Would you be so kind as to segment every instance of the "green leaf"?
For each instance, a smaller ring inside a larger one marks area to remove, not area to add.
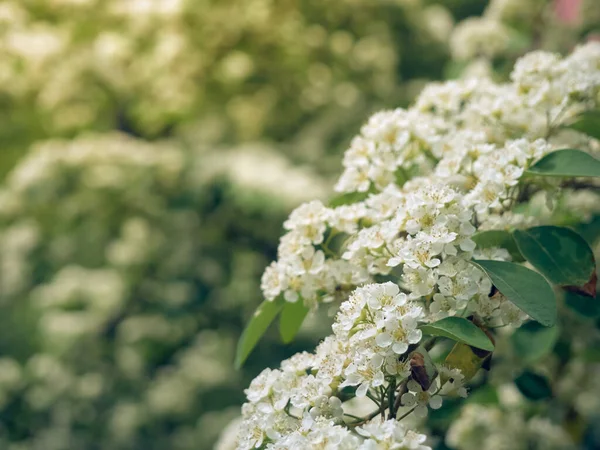
[[[600,361],[600,348],[596,347],[589,348],[584,349],[582,353],[578,356],[581,357],[584,362],[591,363],[599,363]]]
[[[279,297],[273,301],[265,301],[257,308],[242,334],[238,342],[235,359],[235,363],[236,370],[240,368],[274,319],[284,306],[284,302],[283,298]]]
[[[532,363],[540,359],[550,353],[553,349],[559,337],[559,329],[557,325],[550,327],[544,327],[534,320],[526,323],[515,331],[511,338],[514,350],[519,358],[528,363]]]
[[[420,327],[422,332],[433,336],[443,336],[469,345],[478,348],[489,351],[494,351],[494,345],[485,333],[478,327],[468,320],[460,317],[448,317],[440,320]]]
[[[589,245],[593,247],[596,243],[600,237],[600,215],[596,215],[589,221],[585,223],[579,223],[574,225],[575,230],[584,238]]]
[[[335,207],[352,204],[360,202],[364,200],[369,196],[370,192],[351,192],[349,193],[345,193],[337,196],[330,200],[329,207]]]
[[[504,230],[488,230],[486,231],[478,232],[473,235],[472,238],[475,242],[478,248],[483,249],[494,247],[498,247],[506,249],[511,255],[514,261],[521,262],[525,260],[522,254],[520,253],[511,233]]]
[[[577,233],[567,228],[552,226],[541,226],[523,230],[514,230],[514,238],[520,251],[531,264],[553,283],[562,286],[583,286],[589,281],[595,269],[595,262],[593,252],[585,240]]]
[[[300,328],[305,318],[309,311],[309,308],[305,306],[301,298],[299,300],[293,303],[286,303],[282,310],[279,322],[280,337],[285,344],[292,342]]]
[[[524,396],[531,400],[542,400],[552,398],[552,388],[547,378],[541,375],[529,371],[525,371],[514,380],[517,387]]]
[[[500,400],[496,388],[488,384],[481,385],[483,386],[475,388],[470,392],[468,397],[465,401],[465,403],[472,403],[481,404],[496,405],[500,403]]]
[[[466,344],[459,342],[457,342],[445,359],[444,363],[447,367],[460,369],[464,377],[465,382],[473,378],[486,361],[488,361],[490,356],[490,352],[476,349]]]
[[[557,309],[554,291],[542,275],[521,265],[509,262],[486,260],[474,260],[472,262],[486,272],[496,288],[513,303],[532,318],[545,326],[553,326],[556,321]]]
[[[583,133],[587,135],[596,139],[600,139],[600,111],[596,110],[592,110],[590,111],[586,111],[580,114],[571,122],[565,125],[566,128],[570,128]]]
[[[565,298],[565,305],[581,316],[587,318],[595,318],[600,317],[600,294],[597,294],[596,298],[589,298],[588,296],[580,295],[574,292],[567,292]]]
[[[579,150],[571,149],[558,150],[547,155],[530,167],[527,173],[542,176],[565,177],[600,177],[600,161],[587,153]]]

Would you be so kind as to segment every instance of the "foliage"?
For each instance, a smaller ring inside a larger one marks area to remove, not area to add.
[[[4,427],[0,437],[0,447],[25,449],[48,448],[148,449],[209,447],[241,401],[241,389],[255,372],[237,373],[231,370],[239,324],[247,317],[253,304],[247,294],[258,291],[258,272],[275,249],[270,236],[276,233],[285,211],[297,200],[298,191],[288,198],[284,189],[273,190],[282,176],[305,195],[321,195],[321,180],[310,172],[283,164],[280,156],[267,149],[243,149],[243,158],[232,149],[230,157],[241,161],[247,171],[253,164],[274,172],[273,176],[238,177],[233,163],[228,165],[229,172],[213,164],[203,167],[211,156],[200,149],[185,151],[171,143],[150,144],[119,134],[85,136],[72,141],[49,141],[40,144],[13,170],[0,190],[0,379],[0,417]],[[287,354],[271,340],[264,343],[265,363]],[[271,207],[258,209],[235,193],[240,190]]]
[[[448,56],[445,41],[453,23],[450,13],[440,6],[427,7],[420,2],[388,1],[375,4],[367,0],[315,1],[212,0],[208,1],[179,0],[131,1],[113,0],[12,0],[3,2],[0,9],[0,55],[5,65],[0,77],[0,111],[2,122],[0,137],[13,147],[12,153],[18,156],[33,139],[72,135],[82,130],[117,130],[152,139],[194,130],[206,141],[227,144],[258,139],[291,140],[295,134],[305,143],[296,158],[317,160],[326,149],[337,149],[348,122],[361,120],[362,111],[410,100],[400,81],[417,77],[438,78]]]
[[[574,448],[584,442],[584,435],[571,432],[573,425],[582,430],[596,428],[600,404],[592,401],[586,411],[567,391],[574,383],[571,370],[579,370],[581,387],[586,388],[600,367],[594,349],[600,336],[596,324],[582,318],[592,309],[580,306],[597,303],[597,271],[593,248],[599,235],[583,237],[563,224],[577,228],[594,223],[598,208],[582,209],[568,198],[589,198],[589,205],[598,201],[600,149],[594,124],[581,118],[595,117],[600,103],[600,43],[588,43],[564,58],[550,52],[534,51],[517,60],[509,83],[497,84],[485,77],[428,85],[410,108],[378,112],[369,119],[344,155],[343,172],[334,188],[343,195],[327,206],[317,200],[300,205],[286,220],[276,259],[264,272],[261,285],[271,322],[285,303],[315,310],[334,301],[337,312],[330,334],[310,353],[299,353],[281,363],[280,369],[265,369],[248,387],[237,437],[237,449],[331,448],[366,449],[403,448],[430,450],[440,436],[455,449],[479,448],[493,436],[490,448]],[[259,330],[252,321],[240,342],[240,363],[269,324],[263,321]],[[492,391],[492,406],[464,405],[468,388]],[[506,418],[504,389],[510,389],[523,419],[513,423]],[[473,440],[469,435],[480,426],[463,422],[473,409],[482,415],[484,434]],[[587,397],[597,397],[597,389],[591,386]],[[444,411],[451,420],[435,420]],[[565,294],[578,297],[562,303]],[[450,349],[442,338],[455,342]]]
[[[584,0],[580,24],[560,24],[549,1],[419,0],[272,1],[268,0],[4,0],[0,5],[0,140],[0,388],[0,447],[13,450],[209,448],[243,400],[242,389],[265,367],[313,346],[324,335],[339,304],[366,277],[339,262],[334,265],[339,287],[326,296],[331,280],[317,293],[287,291],[281,311],[249,357],[254,342],[242,340],[244,366],[236,373],[231,367],[242,326],[259,303],[258,273],[277,253],[275,238],[286,213],[303,201],[324,197],[330,183],[313,172],[331,174],[358,123],[372,110],[408,105],[428,80],[486,75],[502,81],[526,49],[568,50],[598,24],[594,0]],[[473,239],[485,258],[497,258],[496,246],[508,250],[514,263],[524,261],[512,230],[550,224],[575,230],[592,246],[598,233],[599,202],[589,189],[592,179],[554,177],[553,166],[586,171],[568,175],[594,175],[595,140],[595,101],[588,101],[580,112],[569,110],[552,124],[553,149],[583,149],[578,161],[551,153],[530,168],[513,217],[489,220],[491,230],[480,227]],[[573,286],[559,306],[559,327],[540,329],[525,323],[525,338],[499,339],[504,329],[494,331],[495,357],[527,340],[537,344],[517,358],[528,364],[553,358],[573,362],[565,353],[565,336],[575,336],[569,352],[578,352],[587,373],[573,363],[569,375],[584,392],[577,405],[578,425],[591,423],[585,392],[593,392],[593,324],[599,313],[598,302],[590,302],[592,279],[584,286]],[[376,224],[355,210],[356,204],[368,204],[388,177],[404,188],[434,160],[428,152],[426,159],[384,174],[372,173],[373,182],[365,191],[343,192],[328,205],[340,213],[325,229],[323,242],[316,243],[310,271],[318,271],[322,251],[325,261],[347,249],[357,230]],[[474,371],[489,364],[489,348],[473,350],[467,343],[489,346],[468,313],[449,326],[439,296],[430,305],[441,308],[436,329],[418,328],[413,332],[439,333],[430,358],[426,340],[410,363],[426,378],[436,377],[439,360],[456,361]],[[467,123],[474,117],[460,111],[462,96],[451,110],[435,102],[420,103],[422,110]],[[518,107],[502,118],[511,137],[547,137],[521,127]],[[545,377],[557,394],[552,367],[526,367],[510,375],[510,381],[526,372]],[[387,274],[369,274],[369,281],[394,281],[400,266]],[[534,441],[553,424],[537,424],[527,439]],[[499,417],[510,406],[494,404],[488,416]],[[342,398],[354,396],[357,386],[345,386]],[[446,433],[448,424],[437,428],[432,416],[433,435]],[[485,136],[500,147],[508,136]],[[504,302],[503,314],[522,314]],[[487,395],[501,402],[495,383]],[[434,90],[432,97],[447,98],[447,92]],[[445,415],[449,399],[434,415]],[[323,300],[333,302],[309,314]]]

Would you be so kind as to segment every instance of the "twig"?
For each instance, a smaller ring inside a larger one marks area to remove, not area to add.
[[[365,419],[363,418],[352,414],[346,413],[344,413],[344,415],[352,418],[358,420],[356,421],[361,421]]]
[[[400,385],[398,389],[398,394],[395,400],[394,406],[393,409],[393,416],[395,417],[398,410],[402,404],[402,395],[403,395],[407,392],[408,392],[407,384],[410,378],[406,378]]]
[[[347,425],[351,426],[357,426],[363,423],[367,422],[375,417],[380,414],[380,410],[378,407],[378,409],[374,411],[367,416],[358,420]]]
[[[414,406],[414,407],[398,418],[397,420],[400,421],[405,418],[410,414],[416,409],[416,406]]]
[[[382,385],[379,389],[381,398],[380,408],[380,412],[382,421],[385,420],[385,408],[386,408],[384,400],[385,398],[385,390]]]
[[[371,393],[367,391],[366,396],[370,399],[379,407],[380,407],[380,403],[379,402]]]

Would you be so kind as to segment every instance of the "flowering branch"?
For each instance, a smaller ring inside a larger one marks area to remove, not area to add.
[[[341,299],[332,332],[312,353],[300,353],[282,363],[280,370],[265,369],[249,386],[238,443],[240,449],[314,448],[328,441],[347,449],[402,448],[427,449],[426,436],[399,423],[411,414],[418,420],[426,419],[429,409],[441,409],[444,398],[467,397],[467,384],[482,368],[488,371],[496,337],[488,330],[502,327],[508,333],[532,323],[551,328],[557,320],[557,300],[550,282],[558,288],[565,286],[583,295],[595,295],[594,257],[586,242],[572,230],[546,225],[536,212],[535,200],[543,193],[551,206],[559,195],[555,179],[562,177],[600,177],[600,162],[593,157],[593,145],[584,150],[560,149],[561,140],[578,133],[561,135],[561,123],[598,101],[600,82],[596,68],[600,61],[600,44],[588,44],[564,59],[549,53],[533,52],[517,62],[508,84],[496,84],[486,78],[428,85],[411,108],[380,112],[370,118],[344,155],[344,170],[335,188],[347,196],[348,203],[329,208],[316,200],[298,207],[284,224],[287,233],[281,238],[277,260],[266,269],[261,285],[267,301],[293,304],[303,300],[307,306]],[[370,399],[378,408],[362,417],[346,413],[349,403],[340,401],[340,390],[353,389],[352,405],[364,406],[364,399]],[[433,360],[429,353],[442,338],[456,342],[443,362]],[[337,232],[348,235],[338,254],[328,247]],[[281,408],[288,404],[293,417],[281,414]],[[567,207],[566,213],[573,215],[581,210]],[[519,264],[526,259],[535,270]],[[546,134],[551,123],[557,132]],[[278,311],[267,308],[273,319]],[[586,181],[581,188],[596,187]],[[357,420],[345,423],[344,415]]]

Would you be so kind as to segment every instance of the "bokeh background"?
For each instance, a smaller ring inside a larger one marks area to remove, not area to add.
[[[515,58],[536,47],[564,52],[598,32],[600,14],[596,0],[80,0],[2,0],[0,12],[0,450],[194,450],[212,448],[225,425],[238,415],[244,388],[259,371],[300,350],[312,348],[325,333],[328,317],[310,319],[294,344],[283,346],[272,329],[240,372],[231,367],[236,343],[246,320],[261,300],[259,285],[262,270],[274,257],[283,219],[296,206],[307,199],[327,199],[345,147],[368,115],[380,109],[407,105],[427,81],[478,75],[505,79]]]

